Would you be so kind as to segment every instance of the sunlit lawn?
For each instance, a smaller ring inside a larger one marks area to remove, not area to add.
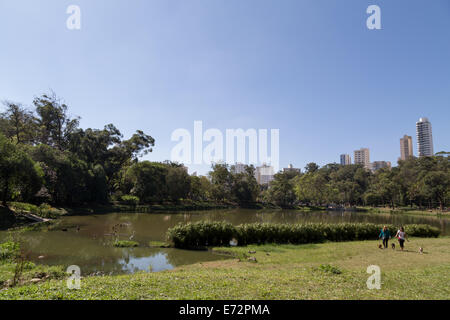
[[[436,239],[422,239],[416,238],[406,243],[407,251],[401,252],[397,246],[395,251],[390,248],[385,250],[378,249],[378,241],[369,241],[304,245],[270,245],[233,248],[218,248],[214,249],[234,256],[228,260],[196,264],[158,273],[142,273],[124,276],[87,277],[82,279],[80,290],[67,290],[65,281],[53,280],[42,283],[25,285],[0,291],[0,299],[450,299],[450,237]],[[366,272],[368,265],[378,265],[381,269],[381,290],[368,290],[366,283],[370,275]],[[418,254],[419,246],[424,247],[424,254]],[[248,260],[249,256],[256,258],[256,262]]]

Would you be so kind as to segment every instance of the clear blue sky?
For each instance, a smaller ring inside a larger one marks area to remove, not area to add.
[[[450,0],[369,0],[120,0],[58,0],[0,0],[0,100],[7,99],[30,105],[33,97],[52,89],[67,102],[73,115],[82,116],[81,126],[99,128],[112,122],[128,137],[138,128],[156,138],[155,151],[146,158],[159,161],[170,158],[170,152],[175,143],[170,141],[171,132],[179,127],[193,130],[193,120],[202,120],[205,128],[280,129],[280,163],[282,168],[290,163],[303,168],[306,163],[313,161],[321,165],[339,161],[339,155],[364,147],[370,148],[372,160],[387,160],[395,164],[399,155],[399,139],[405,134],[412,135],[416,155],[415,123],[419,117],[427,116],[432,121],[435,151],[450,150]],[[66,8],[72,4],[79,5],[82,13],[82,28],[78,32],[66,29]],[[366,8],[372,4],[380,5],[382,15],[382,30],[367,30],[366,25]],[[192,166],[190,171],[197,170],[204,174],[209,167]]]

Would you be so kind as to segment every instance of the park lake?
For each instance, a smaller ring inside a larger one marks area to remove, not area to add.
[[[162,242],[166,240],[166,233],[169,228],[178,224],[203,220],[212,221],[227,221],[234,224],[261,222],[280,223],[320,223],[363,222],[400,225],[409,224],[428,224],[440,229],[442,235],[450,235],[450,221],[449,217],[423,216],[416,216],[404,214],[389,214],[339,211],[305,212],[290,210],[264,210],[234,209],[232,210],[219,210],[167,213],[118,213],[63,216],[48,228],[44,227],[37,231],[25,231],[15,235],[23,244],[26,256],[32,261],[39,264],[68,266],[77,264],[81,269],[82,275],[99,274],[126,274],[142,271],[154,272],[171,269],[183,265],[222,259],[227,259],[228,257],[208,251],[193,251],[170,248],[161,248],[156,245],[150,245],[151,242]],[[117,248],[112,245],[117,236],[121,240],[133,240],[139,242],[139,248]],[[11,232],[0,231],[0,241],[6,240],[11,236]],[[112,231],[115,225],[119,233],[113,236]]]

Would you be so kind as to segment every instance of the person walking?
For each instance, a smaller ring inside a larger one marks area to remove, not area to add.
[[[389,229],[385,226],[384,226],[381,231],[379,235],[379,239],[382,239],[384,248],[388,248],[388,242],[391,237]]]
[[[407,236],[406,232],[405,232],[403,227],[400,227],[400,228],[397,232],[395,237],[399,239],[398,240],[400,247],[403,252],[404,249],[404,243],[406,239],[407,241]]]

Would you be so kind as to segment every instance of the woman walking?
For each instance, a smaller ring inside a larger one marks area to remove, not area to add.
[[[380,239],[382,239],[384,248],[388,248],[388,242],[391,237],[389,229],[385,226],[384,226],[380,233],[379,238]]]
[[[398,240],[400,247],[403,252],[404,249],[404,243],[407,238],[407,236],[406,232],[405,232],[403,227],[400,227],[400,228],[397,232],[395,237],[399,239]]]

